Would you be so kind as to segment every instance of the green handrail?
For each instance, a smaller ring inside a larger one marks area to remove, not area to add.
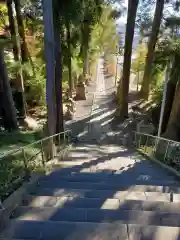
[[[3,200],[8,197],[11,193],[21,185],[24,180],[28,180],[31,172],[36,171],[46,171],[47,167],[47,162],[55,158],[63,157],[68,150],[67,146],[69,146],[71,129],[66,131],[44,138],[35,142],[19,148],[15,150],[12,150],[0,157],[0,199]]]
[[[151,135],[146,133],[138,132],[133,132],[134,136],[134,143],[135,149],[139,150],[144,154],[150,157],[156,158],[158,160],[163,162],[168,165],[172,166],[178,170],[180,170],[180,142],[179,142],[161,137]]]

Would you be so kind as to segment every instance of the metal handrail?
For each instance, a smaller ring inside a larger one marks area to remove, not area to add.
[[[53,136],[53,138],[59,136],[59,135],[63,135],[67,133],[70,133],[72,131],[70,130],[66,130],[66,131],[55,134],[42,139],[37,141],[33,143],[31,143],[25,146],[26,147],[28,147],[32,145],[40,143],[41,141],[45,141],[52,138]]]
[[[170,142],[177,144],[180,144],[180,142],[172,140],[166,138],[160,137],[145,133],[134,131],[132,132],[139,135],[143,135],[155,138],[157,139],[158,137],[158,139]]]
[[[63,132],[59,133],[46,137],[34,142],[18,148],[16,149],[10,150],[5,152],[5,154],[0,154],[0,159],[8,156],[19,152],[20,150],[21,152],[23,148],[26,148],[31,146],[42,142],[43,141],[45,141],[52,138],[53,137],[54,137],[68,133],[69,133],[72,131],[68,129],[69,130],[67,130]]]
[[[170,165],[177,169],[178,170],[180,170],[180,142],[179,142],[161,137],[151,135],[146,133],[138,132],[133,132],[134,136],[134,146],[136,150],[139,150],[144,154],[151,157],[154,157],[159,160],[164,162],[165,164]]]
[[[59,157],[64,158],[69,148],[68,148],[70,140],[70,134],[71,130],[66,130],[66,131],[52,135],[34,142],[25,146],[19,148],[13,151],[10,151],[2,156],[0,156],[0,203],[2,199],[3,200],[16,189],[17,185],[16,181],[18,180],[18,184],[23,182],[24,180],[28,180],[30,176],[31,172],[35,170],[46,171],[50,160],[53,160]],[[61,137],[63,134],[63,140]]]

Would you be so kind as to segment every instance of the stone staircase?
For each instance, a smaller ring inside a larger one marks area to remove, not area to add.
[[[32,240],[94,240],[116,240],[155,239],[159,240],[163,239],[174,240],[180,239],[180,184],[177,179],[165,170],[144,159],[138,154],[114,145],[87,145],[83,144],[78,146],[70,151],[69,156],[63,163],[63,167],[57,169],[48,175],[41,178],[37,185],[30,189],[28,194],[24,199],[21,205],[13,212],[8,226],[0,232],[0,240],[23,240],[27,239]]]

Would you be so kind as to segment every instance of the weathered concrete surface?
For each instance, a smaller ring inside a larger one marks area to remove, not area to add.
[[[69,152],[69,156],[61,163],[63,167],[55,169],[54,171],[40,180],[37,185],[29,190],[29,194],[24,200],[23,205],[15,210],[10,223],[8,227],[1,232],[1,237],[5,239],[46,239],[77,240],[81,239],[86,240],[126,240],[140,240],[145,239],[162,240],[166,239],[171,240],[175,240],[180,239],[180,212],[179,208],[180,196],[180,184],[178,180],[166,170],[152,162],[143,158],[141,155],[121,146],[113,144],[109,144],[106,138],[102,139],[106,133],[111,131],[111,120],[113,116],[114,108],[110,98],[111,90],[107,90],[108,84],[108,79],[104,79],[101,67],[102,63],[100,59],[99,64],[99,71],[96,89],[87,101],[87,106],[86,111],[87,117],[84,118],[80,110],[77,110],[82,117],[78,125],[74,125],[74,133],[79,132],[83,133],[80,138],[82,141],[73,149]],[[84,101],[81,106],[81,110],[83,110],[86,104]]]

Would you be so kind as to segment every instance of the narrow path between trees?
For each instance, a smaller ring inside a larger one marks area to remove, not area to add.
[[[108,81],[112,81],[104,77],[102,70],[102,60],[99,60],[98,67],[99,72],[96,84],[96,90],[91,97],[92,104],[91,111],[89,105],[90,98],[87,100],[88,104],[88,112],[92,113],[82,120],[84,124],[80,124],[82,134],[79,142],[75,147],[71,149],[67,158],[61,161],[62,167],[59,167],[49,175],[42,178],[37,185],[30,189],[21,206],[17,208],[13,214],[9,226],[0,234],[0,239],[19,239],[43,240],[47,239],[62,240],[132,240],[142,240],[146,239],[159,240],[176,240],[180,239],[180,213],[179,209],[180,197],[180,182],[166,170],[154,164],[137,153],[114,142],[114,144],[109,144],[107,138],[101,138],[109,131],[111,131],[111,122],[115,107],[112,103],[111,90],[108,90]]]

